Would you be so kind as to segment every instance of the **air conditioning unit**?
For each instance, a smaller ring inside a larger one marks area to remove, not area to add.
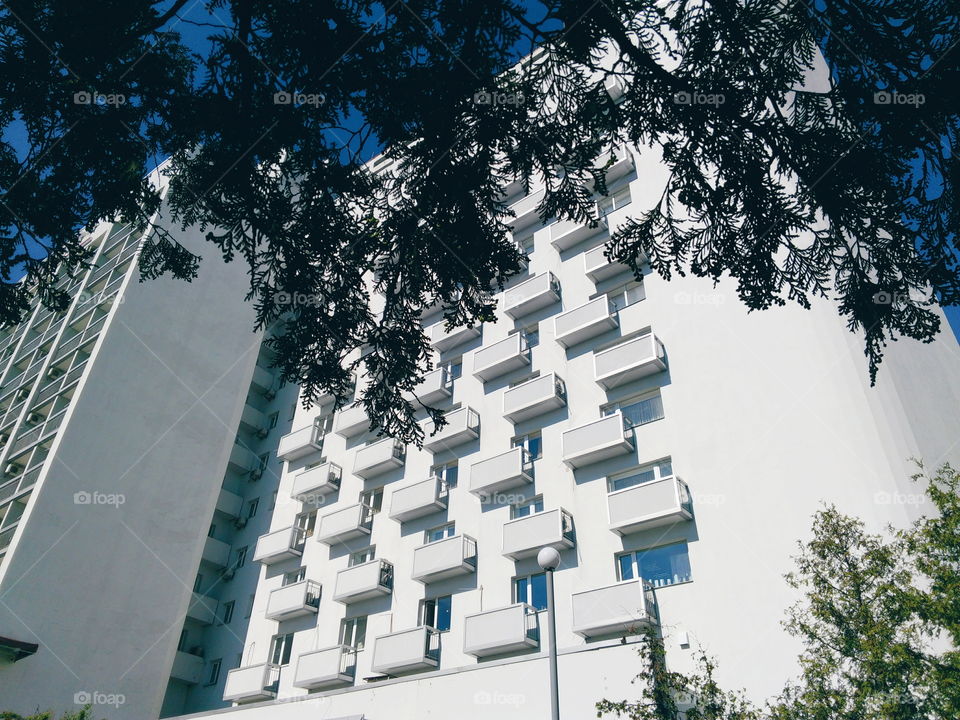
[[[226,569],[222,572],[221,576],[224,581],[228,581],[234,578],[236,572],[235,568],[231,567]]]
[[[263,395],[265,399],[270,400],[274,399],[276,395],[277,390],[275,386],[272,386],[264,392]]]
[[[234,524],[237,529],[242,529],[247,525],[248,519],[247,517],[239,517],[234,520]]]
[[[269,427],[262,427],[257,430],[256,435],[262,439],[267,437],[269,433]]]
[[[249,473],[251,481],[255,481],[259,480],[262,476],[263,472],[262,468],[258,466],[252,469]]]

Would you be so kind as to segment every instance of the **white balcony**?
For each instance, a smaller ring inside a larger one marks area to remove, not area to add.
[[[433,348],[439,352],[445,352],[457,346],[465,343],[481,335],[481,326],[477,325],[470,327],[463,326],[455,327],[448,331],[446,328],[446,320],[441,320],[440,322],[431,326],[428,331],[431,344]]]
[[[552,272],[546,272],[535,276],[504,291],[503,300],[503,310],[505,314],[515,319],[551,305],[559,301],[561,296],[561,288],[559,282]]]
[[[605,350],[594,353],[595,381],[606,389],[610,389],[639,378],[659,372],[666,369],[665,353],[662,344],[655,335],[649,334],[628,340]]]
[[[241,703],[268,700],[276,697],[279,682],[280,666],[270,663],[266,663],[233,669],[228,672],[224,687],[223,698],[224,702],[234,702]]]
[[[303,529],[295,526],[291,526],[260,536],[258,540],[253,558],[254,561],[267,565],[273,564],[301,556],[306,535]]]
[[[216,539],[212,537],[206,537],[202,553],[202,559],[207,562],[217,567],[222,568],[226,567],[229,561],[230,547],[228,544]]]
[[[612,492],[608,495],[609,528],[613,531],[621,535],[692,519],[692,505],[688,487],[681,479],[673,477],[667,477]]]
[[[415,549],[412,576],[414,580],[426,583],[460,575],[475,572],[477,550],[476,541],[468,536],[459,534],[454,536],[426,544]]]
[[[447,506],[448,490],[442,480],[436,477],[431,477],[413,484],[393,491],[391,495],[389,517],[399,522],[404,522],[444,510]]]
[[[203,677],[204,663],[204,659],[200,656],[178,650],[175,655],[170,674],[171,678],[187,684],[194,685],[199,684]]]
[[[632,580],[579,593],[572,594],[572,631],[587,638],[616,634],[638,634],[643,627],[657,624],[656,614],[651,592],[644,588],[642,580]]]
[[[466,616],[464,620],[464,653],[479,657],[483,657],[539,648],[539,633],[538,616],[536,610],[527,604],[520,603],[501,608]]]
[[[633,451],[633,432],[625,428],[622,415],[619,411],[562,433],[562,458],[564,463],[573,469]]]
[[[607,220],[601,216],[593,227],[573,220],[559,220],[549,226],[549,240],[556,250],[562,252],[574,246],[592,236],[607,230]]]
[[[308,426],[284,435],[280,439],[277,451],[277,457],[284,461],[292,461],[313,453],[321,451],[323,442],[323,434],[318,425],[314,423]]]
[[[473,464],[470,471],[470,492],[482,497],[493,495],[500,492],[532,483],[534,476],[534,468],[533,461],[529,453],[523,447],[515,447],[507,451]]]
[[[619,323],[617,315],[606,296],[601,296],[585,304],[561,314],[555,318],[555,333],[556,341],[564,347],[568,348],[595,337],[617,327]]]
[[[620,76],[614,75],[609,75],[604,80],[604,88],[611,98],[612,100],[617,101],[622,97],[625,91],[626,87],[624,80]]]
[[[505,339],[479,349],[474,354],[474,376],[485,382],[522,367],[529,366],[531,359],[530,351],[523,333],[516,332],[510,335]]]
[[[605,177],[608,187],[614,181],[627,175],[635,170],[635,161],[631,152],[625,146],[618,146],[607,151],[600,156],[596,163],[596,167],[605,167]],[[607,164],[612,158],[612,162],[608,167]]]
[[[512,204],[510,208],[515,217],[511,219],[506,219],[505,222],[509,224],[514,233],[541,221],[541,219],[537,210],[538,206],[542,201],[545,195],[545,191],[541,188],[521,198]]]
[[[220,489],[215,509],[231,518],[236,518],[240,516],[243,505],[243,499],[238,495],[223,488]]]
[[[424,375],[423,381],[414,389],[412,396],[422,404],[429,405],[436,403],[451,397],[453,390],[453,381],[445,367],[440,367]]]
[[[446,424],[434,435],[434,423],[428,418],[421,423],[424,433],[423,447],[432,452],[448,449],[478,438],[480,430],[480,423],[479,414],[473,409],[469,407],[463,407],[447,412],[444,416]]]
[[[217,600],[201,594],[194,592],[191,596],[187,611],[187,617],[203,625],[212,625],[216,617]]]
[[[542,547],[550,546],[560,551],[575,546],[573,519],[570,513],[562,509],[553,509],[510,520],[503,525],[502,554],[514,560],[537,555]]]
[[[510,387],[503,394],[503,413],[504,417],[515,423],[543,414],[566,404],[566,393],[564,381],[552,372]]]
[[[356,667],[356,649],[346,645],[337,645],[332,647],[316,650],[300,655],[297,661],[293,685],[300,688],[311,689],[322,689],[348,685],[354,682]]]
[[[311,504],[318,504],[317,499],[322,498],[337,491],[341,485],[342,469],[338,464],[328,462],[304,470],[294,476],[291,492],[291,496],[299,501]]]
[[[316,535],[318,541],[328,545],[355,538],[369,536],[372,526],[372,522],[374,513],[370,507],[360,502],[323,516],[319,520]]]
[[[340,410],[337,414],[334,421],[333,429],[335,433],[345,438],[351,438],[362,434],[368,431],[369,427],[369,420],[365,410],[361,403],[355,403]]]
[[[361,478],[368,479],[404,465],[406,457],[405,445],[399,441],[391,438],[385,438],[360,448],[356,453],[353,473]]]
[[[396,632],[376,638],[374,644],[372,667],[373,672],[392,675],[435,668],[439,665],[440,647],[440,635],[438,631],[429,627],[422,626],[413,629]]]
[[[629,270],[628,266],[608,260],[605,254],[606,244],[601,244],[587,251],[583,254],[585,275],[591,279],[595,284],[612,277]]]
[[[280,621],[317,613],[321,596],[321,584],[312,580],[304,580],[299,582],[288,585],[272,590],[269,594],[266,613],[267,619]]]
[[[349,567],[338,572],[334,594],[334,600],[346,604],[365,600],[390,594],[393,588],[394,569],[392,564],[382,559],[376,559]]]

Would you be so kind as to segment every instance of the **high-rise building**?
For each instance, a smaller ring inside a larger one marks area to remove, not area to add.
[[[686,671],[699,647],[717,658],[720,681],[763,699],[795,672],[796,646],[779,626],[793,597],[782,578],[814,512],[826,501],[865,519],[872,528],[908,522],[921,512],[910,457],[935,465],[960,459],[960,350],[951,336],[926,346],[903,340],[889,346],[876,388],[870,388],[860,340],[847,331],[830,302],[747,314],[727,281],[637,279],[602,253],[612,229],[659,198],[663,168],[651,153],[618,148],[609,169],[609,195],[597,198],[600,226],[540,220],[536,210],[543,191],[513,188],[513,239],[528,253],[529,265],[500,292],[497,322],[473,328],[445,328],[441,307],[427,308],[422,319],[437,361],[415,394],[422,402],[446,410],[447,424],[434,436],[423,411],[426,437],[422,450],[376,434],[358,405],[335,410],[329,397],[309,409],[296,404],[297,387],[278,387],[241,299],[246,281],[241,268],[209,260],[198,282],[137,284],[124,273],[119,297],[92,320],[103,324],[74,394],[70,363],[48,391],[50,361],[88,346],[53,327],[42,309],[13,334],[0,392],[8,437],[2,460],[13,474],[0,528],[15,528],[0,580],[0,631],[14,655],[38,651],[0,669],[0,709],[70,708],[78,691],[111,720],[190,714],[251,720],[548,717],[549,694],[544,576],[536,552],[549,545],[561,552],[556,581],[561,717],[593,717],[599,699],[636,697],[637,635],[649,626],[664,634],[669,665]],[[57,410],[28,427],[28,416],[54,395],[67,410],[55,436],[44,429]],[[114,279],[98,265],[75,291],[78,299]],[[31,427],[41,427],[31,448],[49,444],[35,459],[22,458]],[[56,328],[81,324],[76,302]],[[118,233],[92,238],[106,256]],[[49,357],[35,367],[38,347]]]

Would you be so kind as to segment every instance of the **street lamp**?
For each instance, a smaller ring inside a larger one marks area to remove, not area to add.
[[[539,566],[546,572],[547,584],[547,610],[549,630],[549,655],[551,706],[551,720],[559,720],[558,673],[554,583],[554,572],[560,563],[560,554],[555,548],[547,546],[541,549],[538,554],[537,559]]]

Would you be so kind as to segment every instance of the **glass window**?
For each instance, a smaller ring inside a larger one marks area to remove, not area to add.
[[[622,309],[645,299],[645,292],[643,283],[634,281],[616,289],[612,290],[607,293],[608,300],[613,310],[618,311]]]
[[[535,324],[525,328],[521,331],[526,339],[527,347],[531,348],[539,345],[539,324]]]
[[[431,627],[441,631],[449,631],[451,623],[451,618],[452,596],[449,595],[431,599],[426,599],[421,601],[421,625]]]
[[[547,607],[547,598],[546,573],[538,573],[528,576],[514,579],[514,602],[526,603],[538,610],[545,610]]]
[[[375,559],[375,546],[370,546],[368,547],[350,554],[348,562],[348,566],[353,566],[365,563]]]
[[[425,532],[425,543],[432,543],[443,539],[455,535],[455,523],[448,523],[446,524],[435,528],[429,529]]]
[[[217,684],[219,677],[222,663],[222,659],[216,659],[210,662],[210,670],[206,684],[208,686]]]
[[[269,424],[269,429],[273,429],[277,426],[279,418],[279,412],[273,412],[268,416]]]
[[[249,519],[255,517],[258,509],[259,503],[259,498],[255,498],[247,502],[247,518]]]
[[[234,565],[233,564],[234,569],[238,569],[244,566],[248,550],[248,546],[244,546],[239,548],[235,550],[236,555]]]
[[[254,604],[255,600],[255,594],[251,593],[248,598],[247,607],[244,617],[249,618],[251,617]]]
[[[197,574],[195,578],[193,589],[194,592],[200,592],[201,584],[202,586],[203,577],[201,574]]]
[[[532,460],[536,460],[542,458],[542,441],[541,432],[538,430],[512,439],[512,447],[524,447],[530,455]]]
[[[339,640],[340,644],[349,646],[358,650],[363,649],[365,642],[365,636],[367,621],[367,616],[361,616],[352,618],[346,618],[341,621]]]
[[[378,512],[382,509],[383,490],[383,486],[369,490],[361,492],[359,496],[359,502],[371,508],[374,512]]]
[[[285,586],[297,583],[305,579],[305,574],[306,570],[304,566],[296,570],[284,573],[282,585]]]
[[[273,636],[272,641],[271,660],[272,664],[285,665],[289,664],[292,652],[293,633]]]
[[[265,471],[267,468],[269,463],[270,453],[268,452],[262,454],[258,456],[258,467],[261,472]]]
[[[625,489],[631,487],[644,483],[672,476],[672,464],[670,458],[657,463],[642,467],[619,476],[615,476],[608,479],[608,491],[612,492]]]
[[[230,601],[223,604],[221,610],[221,623],[224,625],[229,624],[232,620],[235,605],[235,601]]]
[[[446,368],[448,379],[453,380],[461,377],[462,373],[462,357],[457,357],[441,364],[442,367]]]
[[[308,512],[298,514],[296,517],[295,526],[305,531],[305,537],[311,537],[315,529],[317,516],[317,510],[313,510]]]
[[[458,476],[458,462],[454,461],[446,464],[433,466],[431,469],[431,475],[440,479],[444,488],[452,488],[457,486]]]
[[[620,410],[623,416],[625,425],[629,427],[635,427],[664,418],[662,399],[659,393],[643,398],[626,400],[603,407],[603,415],[610,415]]]
[[[216,529],[216,525],[214,524],[210,524],[208,531],[208,537],[212,537],[215,535]]]
[[[544,507],[542,495],[517,504],[511,507],[511,518],[517,518],[524,517],[544,511]]]
[[[625,554],[617,557],[618,570],[621,581],[640,577],[655,587],[659,587],[691,581],[692,575],[689,560],[687,542],[680,542]]]
[[[629,204],[632,200],[629,186],[627,186],[609,196],[601,197],[597,203],[600,214],[604,216]]]

